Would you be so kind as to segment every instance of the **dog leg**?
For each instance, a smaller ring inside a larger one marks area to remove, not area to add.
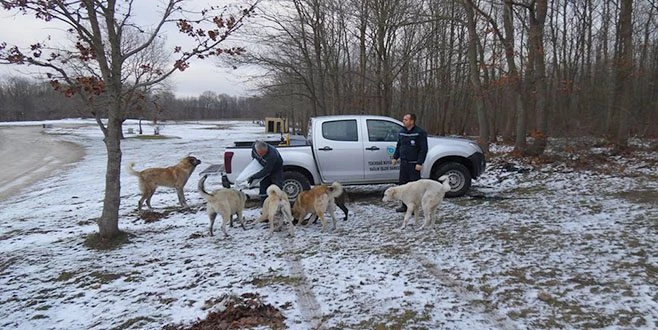
[[[433,228],[435,222],[435,218],[434,213],[438,207],[441,202],[440,198],[438,201],[431,198],[430,198],[426,200],[423,200],[423,209],[425,220],[424,225],[419,229],[428,228],[426,227]]]
[[[238,211],[237,214],[238,221],[239,221],[243,230],[246,230],[246,228],[244,224],[244,221],[242,211]],[[232,220],[232,218],[230,219]],[[232,223],[232,221],[230,222]]]
[[[404,217],[402,229],[405,229],[408,223],[408,222],[412,216],[415,205],[411,204],[413,205],[408,205],[407,210]]]
[[[221,228],[226,238],[230,236],[227,231],[226,228],[227,223],[229,222],[231,218],[231,214],[227,212],[222,212],[221,217],[222,215],[222,224]]]
[[[413,211],[414,213],[414,227],[416,227],[420,224],[419,219],[419,214],[420,208],[419,206],[415,206]]]
[[[332,219],[333,225],[333,230],[335,231],[337,227],[336,226],[337,221],[335,215],[335,209],[336,205],[332,202],[328,205],[328,208],[327,208]]]
[[[214,236],[213,227],[217,215],[218,214],[211,211],[208,212],[209,220],[209,230],[210,236]]]
[[[292,213],[290,208],[289,205],[287,205],[283,207],[283,221],[288,223],[287,224],[290,237],[294,237],[294,229]]]
[[[316,214],[314,213],[312,213],[308,220],[307,219],[306,226],[308,226],[312,223],[314,223],[317,219],[318,218]]]
[[[347,221],[348,217],[348,211],[347,207],[344,204],[338,203],[335,204],[344,212],[344,216],[343,220],[346,221]]]
[[[275,223],[274,225],[275,219],[275,214],[270,213],[270,214],[267,215],[269,222],[269,236],[270,238],[273,234],[275,229]]]
[[[176,188],[179,201],[180,205],[184,208],[188,208],[188,206],[185,200],[184,192],[182,187],[180,188]]]
[[[425,208],[423,208],[424,217],[424,221],[423,225],[419,228],[421,230],[427,228],[431,228],[432,226],[432,212],[431,208],[427,207]]]
[[[327,222],[326,218],[322,212],[321,212],[317,214],[319,215],[318,216],[321,221],[322,225],[321,232],[325,232],[327,226]]]
[[[149,188],[145,193],[143,197],[142,198],[146,201],[146,205],[147,205],[149,209],[152,209],[151,203],[151,199],[155,192],[155,188]]]

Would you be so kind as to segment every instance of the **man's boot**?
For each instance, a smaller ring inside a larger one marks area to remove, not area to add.
[[[407,207],[403,202],[402,205],[396,209],[394,210],[397,212],[403,213],[407,211]]]

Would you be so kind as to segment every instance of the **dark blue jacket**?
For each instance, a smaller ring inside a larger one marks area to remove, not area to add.
[[[256,152],[255,145],[252,148],[252,158],[256,159],[264,168],[251,176],[253,180],[263,178],[269,175],[275,176],[282,175],[283,171],[283,161],[281,156],[277,149],[273,146],[268,144],[268,152],[262,157]]]
[[[424,130],[417,126],[413,126],[411,130],[407,130],[404,126],[399,133],[398,140],[393,158],[412,163],[423,164],[427,155],[428,149],[427,134]]]

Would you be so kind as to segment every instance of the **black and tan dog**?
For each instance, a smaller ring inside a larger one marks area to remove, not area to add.
[[[135,163],[129,163],[126,168],[129,173],[138,177],[140,191],[142,195],[138,203],[138,209],[141,210],[144,201],[146,201],[146,205],[151,208],[150,200],[158,186],[176,188],[179,201],[182,207],[188,207],[185,198],[183,189],[194,169],[202,162],[193,156],[187,156],[176,165],[164,168],[150,168],[140,171],[136,171],[133,167]]]
[[[344,214],[344,218],[343,219],[344,221],[348,220],[348,210],[345,204],[349,201],[349,198],[347,192],[343,189],[341,194],[336,197],[335,198],[335,204],[342,210]]]

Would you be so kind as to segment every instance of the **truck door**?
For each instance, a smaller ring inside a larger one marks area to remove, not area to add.
[[[342,183],[355,182],[359,182],[363,181],[364,175],[364,160],[363,145],[359,137],[358,127],[356,119],[341,119],[337,120],[327,120],[321,124],[320,132],[314,132],[313,147],[321,177],[324,182],[329,182],[338,181]]]
[[[365,124],[367,133],[364,143],[364,160],[365,180],[373,182],[380,181],[393,182],[397,181],[399,174],[399,165],[391,166],[391,160],[394,153],[398,138],[399,133],[402,128],[400,124],[391,121],[379,119],[367,119]]]

